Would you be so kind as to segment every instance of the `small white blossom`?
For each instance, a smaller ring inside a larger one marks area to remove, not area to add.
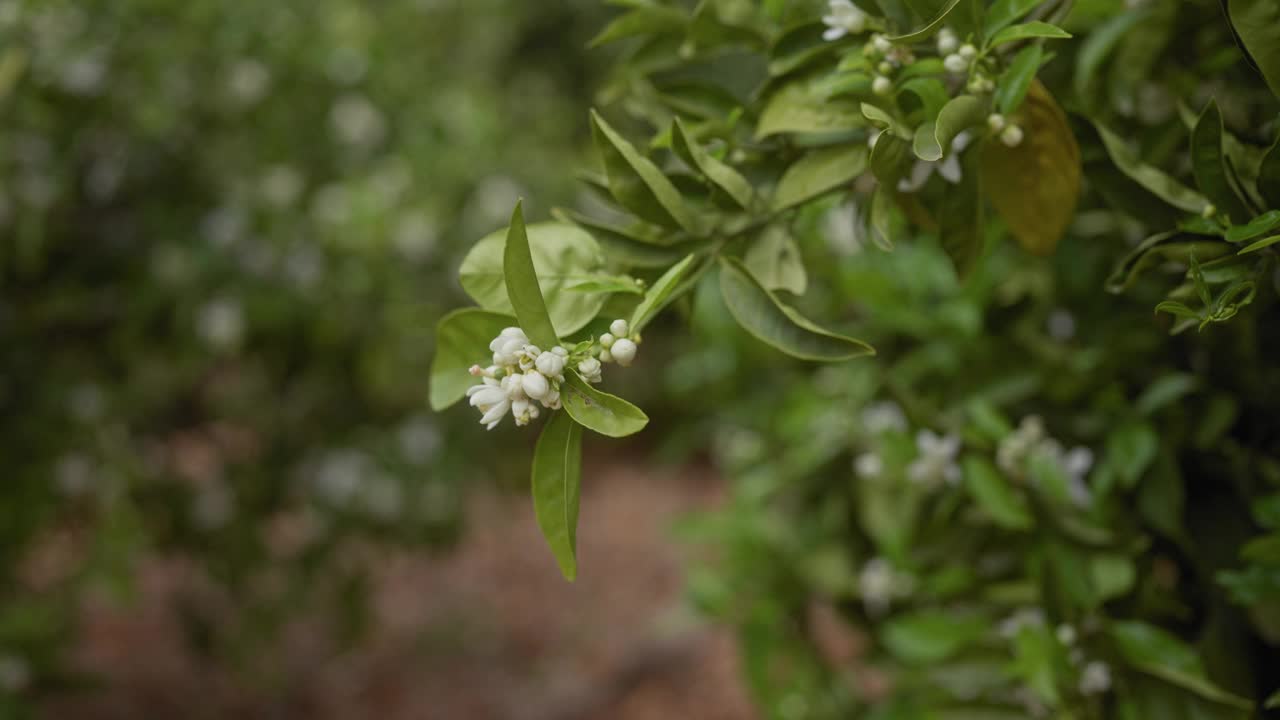
[[[1009,147],[1017,147],[1023,142],[1024,136],[1023,130],[1019,126],[1010,124],[1000,134],[1000,139],[1003,144]]]
[[[893,89],[893,83],[889,78],[879,74],[874,80],[872,86],[873,93],[877,95],[884,96],[889,95]]]
[[[1076,322],[1074,316],[1069,311],[1062,309],[1056,309],[1050,313],[1047,322],[1048,333],[1053,339],[1064,342],[1074,338],[1076,331]]]
[[[848,34],[855,34],[860,33],[866,29],[867,21],[867,14],[848,0],[828,0],[828,14],[821,19],[828,27],[823,36],[825,40],[830,41],[838,40]]]
[[[616,339],[614,335],[610,333],[603,333],[599,339],[599,343],[602,347],[607,349],[611,348]]]
[[[1074,645],[1078,638],[1077,630],[1069,624],[1059,624],[1055,631],[1056,637],[1061,644],[1069,647]]]
[[[209,301],[199,309],[196,325],[199,335],[211,348],[220,350],[232,348],[239,344],[245,331],[245,325],[243,313],[240,303],[231,297]]]
[[[972,60],[977,54],[977,49],[973,44],[966,43],[957,50],[958,55],[967,61]]]
[[[588,358],[578,363],[578,370],[581,375],[590,382],[595,383],[601,382],[602,370],[601,361],[595,358]]]
[[[545,352],[538,355],[535,364],[536,370],[543,375],[549,378],[557,378],[561,376],[565,365],[565,357],[555,352],[554,350],[563,350],[557,347],[550,352]]]
[[[522,383],[522,388],[524,392],[528,397],[536,400],[543,400],[551,390],[551,386],[546,377],[537,371],[534,370],[524,373]]]
[[[610,352],[614,360],[624,367],[630,366],[636,356],[637,350],[636,344],[628,338],[623,338],[616,341],[609,352]]]
[[[949,484],[959,483],[961,471],[955,460],[960,448],[960,437],[953,435],[940,436],[929,430],[921,430],[917,435],[916,442],[919,455],[907,468],[908,478],[914,483],[930,486],[945,482]]]
[[[1102,694],[1110,690],[1112,683],[1110,668],[1106,662],[1094,660],[1084,666],[1079,683],[1079,690],[1086,695]]]
[[[866,407],[861,414],[861,420],[868,433],[876,435],[889,430],[904,431],[908,428],[906,418],[901,408],[896,403],[889,401],[884,401]]]
[[[883,615],[889,608],[893,600],[907,596],[914,590],[915,582],[913,576],[897,571],[886,559],[877,557],[867,562],[861,570],[858,579],[858,591],[869,614],[873,616]]]
[[[623,319],[615,319],[610,326],[610,332],[617,337],[624,337],[628,335],[630,327],[627,321]]]
[[[998,635],[1006,639],[1014,639],[1023,628],[1030,627],[1039,627],[1045,625],[1045,617],[1043,611],[1038,608],[1022,608],[1000,622],[997,628]]]
[[[955,52],[959,46],[959,39],[951,28],[945,27],[939,31],[937,42],[937,49],[939,54],[944,56]]]
[[[956,74],[964,73],[969,68],[969,61],[958,54],[954,53],[946,56],[943,63],[946,70],[951,73]]]
[[[987,119],[987,125],[991,132],[996,133],[1002,131],[1005,127],[1007,122],[1005,117],[1001,114],[997,113],[991,113]]]
[[[875,34],[872,38],[872,45],[878,53],[885,54],[889,52],[894,48],[892,42],[884,34]]]
[[[877,478],[883,473],[884,465],[882,458],[878,455],[874,453],[865,453],[858,456],[855,460],[855,471],[860,477],[872,479]]]

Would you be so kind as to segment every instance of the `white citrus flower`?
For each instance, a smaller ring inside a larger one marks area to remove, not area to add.
[[[848,0],[828,0],[828,14],[821,19],[828,27],[823,36],[825,40],[830,41],[838,40],[848,34],[856,34],[865,30],[867,23],[867,14]]]
[[[993,113],[988,116],[987,121],[988,128],[994,133],[1002,131],[1005,127],[1007,122],[1005,117],[998,113]]]
[[[974,45],[966,43],[957,50],[957,54],[966,60],[966,61],[971,60],[976,56],[977,50]]]
[[[536,400],[541,400],[545,398],[551,389],[547,377],[535,370],[524,373],[522,383],[522,389],[527,396]]]
[[[929,430],[921,430],[917,435],[916,442],[919,456],[908,468],[908,476],[911,481],[919,484],[932,486],[944,482],[954,484],[960,480],[960,470],[955,460],[960,448],[960,437],[953,435],[940,436]]]
[[[872,37],[872,44],[874,48],[882,54],[890,52],[893,48],[892,42],[884,34],[877,34]]]
[[[543,375],[549,378],[559,377],[562,373],[565,365],[565,358],[553,351],[551,352],[544,352],[537,357],[535,364],[536,370]]]
[[[869,434],[879,434],[888,430],[905,431],[907,426],[906,418],[902,410],[897,404],[889,401],[872,404],[865,408],[861,415],[861,421]]]
[[[599,339],[599,344],[605,349],[611,348],[616,339],[614,335],[610,333],[603,333]]]
[[[526,398],[520,397],[511,401],[511,411],[517,427],[527,425],[534,418],[538,417],[539,413],[537,407]]]
[[[877,95],[884,96],[889,95],[893,89],[893,83],[889,78],[879,74],[874,80],[872,86],[873,93]]]
[[[1112,680],[1109,665],[1102,661],[1095,660],[1088,663],[1083,669],[1079,684],[1080,691],[1086,695],[1103,694],[1111,688]]]
[[[965,72],[968,68],[970,62],[957,53],[947,55],[944,59],[944,67],[949,73],[958,74]]]
[[[590,382],[595,383],[600,382],[602,374],[602,368],[601,361],[595,358],[588,358],[578,363],[578,370],[581,375]]]
[[[1021,144],[1024,138],[1024,132],[1019,126],[1010,124],[1000,133],[1000,139],[1002,143],[1009,147],[1016,147]]]
[[[615,341],[612,347],[609,351],[615,361],[624,367],[630,366],[634,359],[638,348],[634,342],[627,338],[623,338]]]
[[[878,455],[874,453],[865,453],[858,456],[855,461],[855,470],[860,477],[867,478],[878,478],[884,470],[884,464],[882,458]]]
[[[610,332],[617,337],[624,337],[628,335],[629,331],[629,325],[626,320],[620,319],[615,319],[610,326]]]
[[[959,46],[959,40],[954,31],[949,28],[944,27],[939,33],[937,41],[937,48],[940,55],[947,55],[955,52]]]

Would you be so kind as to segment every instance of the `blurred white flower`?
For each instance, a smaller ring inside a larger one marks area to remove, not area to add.
[[[430,461],[437,455],[442,441],[440,432],[433,422],[423,417],[415,417],[405,422],[398,431],[397,435],[401,452],[409,462],[419,465],[424,465]]]
[[[436,253],[439,232],[435,223],[425,211],[415,209],[403,212],[397,219],[392,235],[392,243],[398,253],[411,262],[423,262]]]
[[[219,248],[226,248],[240,240],[246,235],[248,228],[248,217],[245,211],[238,206],[230,205],[226,205],[215,208],[204,215],[201,221],[201,234],[213,246]]]
[[[312,199],[310,213],[317,222],[333,226],[341,226],[350,220],[351,215],[350,194],[344,185],[335,182],[323,186],[316,191]]]
[[[196,322],[198,335],[213,349],[228,349],[240,344],[245,330],[245,322],[242,308],[238,300],[231,298],[220,298],[206,302],[199,310]]]
[[[54,469],[54,484],[63,495],[70,497],[81,497],[88,493],[97,482],[94,464],[86,454],[74,452],[62,456],[57,462]]]
[[[291,207],[301,194],[304,187],[304,179],[301,173],[292,166],[284,164],[277,164],[271,166],[264,171],[259,182],[259,190],[262,196],[269,204],[279,208]]]
[[[858,456],[855,460],[855,470],[858,476],[865,478],[872,479],[880,477],[884,470],[884,464],[882,459],[878,454],[872,453],[865,453]]]
[[[839,39],[848,34],[855,34],[863,32],[867,25],[867,14],[848,0],[828,0],[828,14],[822,17],[822,22],[828,27],[823,36],[825,40],[832,41]]]
[[[228,71],[226,83],[228,91],[233,100],[242,105],[247,106],[255,104],[261,100],[269,90],[271,82],[270,68],[256,59],[248,58],[235,62]]]
[[[961,472],[956,460],[960,447],[960,437],[953,435],[940,436],[929,430],[922,430],[917,434],[916,443],[919,455],[907,468],[908,478],[915,483],[932,487],[941,483],[954,484],[959,483]]]
[[[907,430],[907,420],[900,406],[892,401],[882,401],[866,407],[861,414],[862,423],[868,433],[876,435],[889,430],[902,431]]]
[[[858,221],[857,206],[852,202],[846,202],[831,208],[823,218],[823,229],[828,248],[836,254],[847,256],[852,256],[862,251],[861,227]]]
[[[342,96],[331,108],[329,117],[331,129],[339,141],[350,146],[369,148],[379,144],[385,137],[388,129],[384,115],[372,102],[362,95],[356,94]]]
[[[60,75],[59,83],[64,90],[72,94],[84,96],[96,95],[103,89],[107,76],[107,64],[101,52],[89,52],[72,59],[63,65]]]
[[[308,245],[303,245],[289,251],[283,259],[283,274],[296,288],[304,290],[314,287],[323,276],[325,263],[323,255],[319,251]]]
[[[481,181],[471,197],[470,202],[483,225],[492,225],[499,222],[505,224],[516,201],[525,192],[513,178],[501,175],[487,177]]]
[[[1023,628],[1032,627],[1042,627],[1045,623],[1044,611],[1039,608],[1021,608],[1000,622],[997,629],[1000,636],[1006,639],[1014,639]]]
[[[950,148],[946,149],[946,155],[941,161],[918,160],[914,163],[911,175],[900,180],[898,184],[898,190],[902,192],[916,192],[922,188],[935,171],[948,182],[952,184],[957,184],[962,180],[963,174],[959,158],[961,153],[972,140],[972,134],[965,130],[955,137]]]
[[[1081,674],[1079,685],[1080,692],[1086,695],[1102,694],[1110,690],[1112,683],[1110,668],[1108,664],[1102,661],[1095,660],[1086,664]]]
[[[336,507],[346,507],[353,501],[362,481],[374,471],[373,465],[369,457],[360,451],[352,449],[341,449],[327,452],[316,465],[312,482],[312,486],[319,497]]]
[[[874,617],[882,615],[889,610],[893,600],[910,595],[914,588],[915,582],[911,575],[898,572],[889,561],[879,556],[867,562],[860,571],[858,579],[858,592],[869,615]]]

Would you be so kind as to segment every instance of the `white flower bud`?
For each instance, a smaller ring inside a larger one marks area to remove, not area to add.
[[[523,396],[523,375],[519,373],[513,373],[502,378],[500,387],[508,397],[513,399]]]
[[[532,418],[535,417],[536,408],[534,408],[528,399],[522,398],[512,400],[511,407],[511,411],[517,427],[527,425]]]
[[[893,89],[893,85],[891,80],[883,75],[879,75],[873,80],[872,89],[876,95],[885,96],[889,95]]]
[[[1009,125],[1000,133],[1000,139],[1002,143],[1009,147],[1016,147],[1022,143],[1024,136],[1022,129],[1016,125]]]
[[[550,378],[558,377],[562,374],[565,363],[565,358],[553,351],[539,355],[535,364],[538,372]]]
[[[563,358],[567,358],[569,356],[569,352],[564,348],[560,346],[556,346],[552,348],[552,352],[557,355]]]
[[[1216,215],[1217,211],[1216,207],[1212,204],[1207,204],[1202,211],[1202,217],[1207,218],[1205,219],[1211,218]]]
[[[968,68],[969,64],[967,60],[958,54],[950,54],[945,57],[944,62],[944,67],[949,73],[957,74],[965,72]]]
[[[625,367],[630,366],[636,355],[637,351],[637,347],[634,342],[627,338],[623,338],[616,341],[610,351],[613,357],[621,366]]]
[[[523,350],[524,354],[530,358],[536,358],[542,353],[541,349],[536,346],[529,344],[524,347]]]
[[[959,41],[953,32],[945,29],[939,34],[937,42],[937,47],[939,54],[944,55],[950,54],[955,52],[959,45]]]
[[[977,54],[977,48],[971,44],[967,43],[959,48],[957,52],[960,56],[966,60],[972,60]]]
[[[544,399],[550,390],[550,384],[544,375],[536,371],[532,371],[524,374],[521,384],[524,392],[528,397],[539,400]]]
[[[615,336],[610,333],[605,333],[600,336],[599,341],[600,345],[604,348],[610,348],[615,341]]]
[[[590,381],[598,381],[600,377],[602,368],[599,360],[595,358],[588,358],[578,363],[578,370],[581,375]]]
[[[608,363],[613,361],[613,357],[610,350],[605,349],[600,352],[598,357],[601,363]]]
[[[1004,116],[998,113],[993,113],[988,116],[987,121],[988,128],[994,133],[997,133],[1003,130],[1006,126],[1006,120]]]
[[[629,334],[629,325],[627,321],[623,319],[615,319],[610,326],[610,332],[617,337],[623,337]]]
[[[893,46],[891,41],[884,34],[875,34],[872,39],[872,43],[875,49],[881,53],[886,53],[890,51]]]

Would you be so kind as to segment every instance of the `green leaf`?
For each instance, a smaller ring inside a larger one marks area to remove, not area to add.
[[[1143,415],[1151,415],[1163,408],[1176,402],[1183,397],[1197,390],[1200,384],[1197,376],[1187,373],[1172,372],[1160,377],[1145,388],[1134,404],[1136,410]]]
[[[1256,252],[1280,242],[1280,235],[1275,235],[1259,240],[1240,250],[1238,254],[1242,255]]]
[[[1200,189],[1219,210],[1234,219],[1241,219],[1251,214],[1232,188],[1228,175],[1227,161],[1223,148],[1223,123],[1221,114],[1215,101],[1211,100],[1200,116],[1192,132],[1191,157],[1193,172]]]
[[[601,296],[567,291],[566,286],[577,279],[600,273],[603,269],[603,261],[598,244],[588,233],[572,225],[561,223],[536,223],[523,229],[531,250],[538,283],[554,325],[560,336],[567,336],[580,329],[596,316],[607,298]],[[485,309],[508,314],[516,314],[508,297],[504,269],[508,230],[500,230],[481,239],[468,253],[459,270],[459,281],[469,296]]]
[[[891,619],[883,624],[879,638],[889,652],[899,660],[908,664],[929,666],[945,661],[984,636],[989,624],[979,618],[967,618],[944,610],[925,610]]]
[[[704,243],[697,241],[678,242],[672,245],[668,241],[668,232],[655,227],[638,223],[625,227],[594,219],[572,210],[553,208],[552,213],[558,220],[576,225],[584,230],[598,242],[610,259],[623,265],[648,268],[669,266]],[[536,254],[538,246],[536,225],[529,228]],[[556,313],[552,302],[552,315],[555,320]]]
[[[915,154],[922,159],[929,161],[941,160],[950,150],[951,143],[962,131],[983,123],[988,113],[986,103],[976,97],[969,95],[960,95],[948,102],[940,111],[935,122],[926,122],[917,129],[913,143]]]
[[[984,192],[1021,245],[1030,252],[1045,255],[1052,253],[1071,222],[1080,193],[1081,183],[1080,150],[1064,113],[1039,80],[1032,82],[1019,118],[1025,138],[1017,147],[1009,147],[999,142],[986,142],[982,148],[982,179]],[[1026,178],[1035,178],[1036,182],[1027,182]]]
[[[994,97],[994,102],[1000,113],[1010,115],[1019,108],[1026,96],[1032,82],[1035,78],[1043,58],[1043,50],[1041,45],[1033,44],[1022,49],[1012,60],[1001,76]]]
[[[561,387],[561,397],[564,408],[573,419],[583,426],[605,436],[619,438],[637,433],[647,425],[648,418],[643,411],[625,400],[597,389],[581,377],[575,370],[570,369],[565,372],[565,380]]]
[[[603,159],[611,193],[618,203],[644,219],[668,227],[678,227],[693,235],[701,235],[701,229],[698,216],[686,206],[678,190],[656,165],[619,134],[593,109],[591,117],[596,146]]]
[[[1223,690],[1207,679],[1203,663],[1195,651],[1176,637],[1160,628],[1137,621],[1118,621],[1111,624],[1109,634],[1119,653],[1133,668],[1185,689],[1205,699],[1242,710],[1250,710],[1254,707],[1251,701]]]
[[[929,38],[941,29],[948,15],[959,4],[960,0],[948,0],[934,19],[924,27],[910,33],[888,38],[895,43],[902,44],[911,44],[921,42]]]
[[[784,84],[770,95],[764,104],[756,127],[755,136],[756,140],[782,133],[830,133],[866,127],[858,102],[830,97],[820,77],[793,80]]]
[[[1045,0],[996,0],[986,12],[985,25],[986,34],[993,36],[1025,15]]]
[[[863,342],[827,331],[808,320],[791,308],[783,304],[757,281],[739,260],[721,256],[720,261],[720,281],[721,293],[730,312],[740,325],[758,339],[788,354],[801,359],[820,361],[838,361],[874,354],[874,350]]]
[[[1014,489],[1009,481],[987,460],[975,455],[965,457],[963,465],[964,471],[965,487],[978,505],[997,525],[1010,530],[1029,530],[1033,524],[1033,520],[1024,497]]]
[[[1082,44],[1076,59],[1074,82],[1077,95],[1087,102],[1092,96],[1099,68],[1125,35],[1146,16],[1146,10],[1136,9],[1115,16],[1089,33]]]
[[[834,52],[838,44],[825,40],[823,35],[827,27],[818,21],[795,26],[784,31],[770,50],[769,54],[768,73],[773,76],[785,75],[810,64],[822,57]]]
[[[1209,203],[1205,197],[1187,187],[1162,171],[1144,163],[1138,158],[1135,152],[1126,142],[1103,125],[1095,123],[1095,125],[1114,164],[1127,176],[1172,206],[1196,214],[1202,213]]]
[[[683,30],[688,20],[683,12],[663,6],[646,4],[636,8],[614,19],[589,43],[589,47],[596,47],[630,37],[663,33],[679,32]]]
[[[571,280],[567,283],[566,289],[574,292],[595,293],[621,293],[643,295],[644,291],[637,283],[635,278],[624,275],[611,276],[607,275],[596,275]]]
[[[429,384],[430,406],[435,411],[442,411],[464,397],[466,389],[478,383],[467,371],[474,364],[488,365],[489,344],[504,328],[516,325],[516,319],[512,316],[476,308],[463,308],[447,314],[438,321],[435,336],[436,347],[431,367]]]
[[[939,211],[939,239],[943,249],[951,260],[960,279],[964,280],[972,273],[984,249],[984,229],[981,173],[978,166],[980,153],[972,151],[966,153],[962,159],[963,176],[959,186],[944,194]]]
[[[755,194],[754,188],[745,178],[732,167],[709,154],[687,131],[682,122],[677,118],[674,123],[673,140],[673,148],[678,155],[735,201],[739,207],[746,209],[750,207]]]
[[[640,333],[643,329],[674,297],[673,293],[676,288],[685,278],[694,263],[695,255],[690,254],[666,271],[647,291],[644,298],[634,310],[629,326],[633,333]]]
[[[1280,210],[1271,210],[1254,218],[1246,224],[1241,226],[1234,226],[1228,229],[1225,235],[1226,242],[1240,243],[1270,232],[1275,229],[1280,227]]]
[[[800,205],[830,191],[850,183],[866,170],[868,153],[866,147],[860,144],[838,146],[813,150],[791,165],[780,179],[770,203],[770,210],[776,212]]]
[[[892,132],[886,131],[879,136],[871,150],[869,164],[872,172],[882,186],[892,189],[897,187],[899,181],[912,166],[915,159],[910,143]]]
[[[1261,162],[1257,182],[1258,191],[1270,207],[1280,207],[1280,138],[1264,155]]]
[[[576,530],[578,521],[582,468],[582,427],[566,412],[553,412],[536,443],[532,466],[532,492],[537,522],[565,578],[572,582],[577,576],[576,544]]]
[[[796,295],[803,295],[807,287],[807,274],[799,249],[794,240],[784,227],[774,225],[765,229],[749,246],[744,257],[744,264],[755,278],[768,290],[785,290]]]
[[[1072,35],[1054,25],[1040,21],[1035,21],[1007,27],[997,33],[990,39],[988,46],[993,48],[1006,43],[1029,39],[1041,38],[1056,39],[1070,39]]]
[[[1274,94],[1280,98],[1280,0],[1227,0],[1227,7],[1232,24],[1244,46]]]
[[[942,108],[952,99],[943,81],[936,77],[914,77],[900,83],[898,87],[898,96],[909,94],[914,96],[919,100],[921,107],[920,111],[924,118],[936,119]]]
[[[503,257],[503,271],[508,298],[522,329],[530,340],[543,348],[550,348],[558,344],[559,339],[540,288],[522,212],[522,201],[517,201],[508,230]]]
[[[1129,422],[1116,428],[1107,436],[1106,451],[1108,465],[1117,475],[1122,487],[1130,489],[1135,486],[1154,460],[1159,449],[1159,438],[1154,429],[1147,423]]]
[[[894,246],[893,239],[893,218],[895,191],[891,186],[879,184],[873,193],[871,202],[869,222],[872,240],[879,248],[887,252],[891,252]]]
[[[910,139],[913,133],[896,118],[883,108],[869,102],[864,102],[859,106],[862,114],[876,125],[886,127],[887,131],[901,138]]]

